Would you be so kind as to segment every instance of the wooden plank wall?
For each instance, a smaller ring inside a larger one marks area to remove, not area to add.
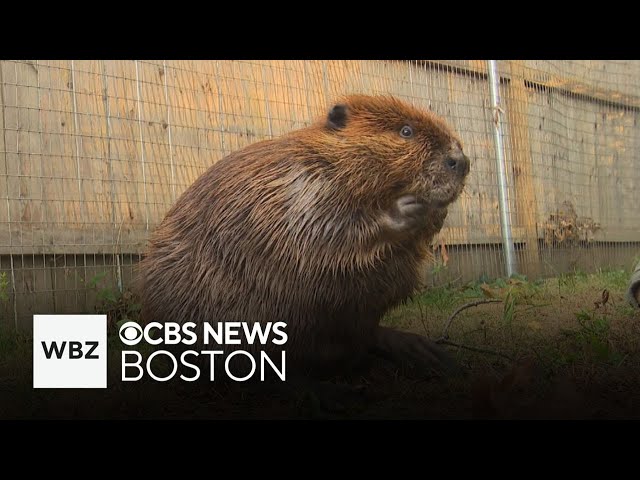
[[[467,255],[463,265],[491,276],[502,275],[501,242],[493,130],[485,61],[149,61],[4,61],[0,63],[0,271],[12,273],[13,305],[29,303],[30,308],[16,307],[25,317],[31,309],[86,309],[92,301],[85,284],[102,268],[113,282],[126,286],[128,275],[122,271],[142,252],[147,236],[180,194],[203,171],[225,155],[248,144],[303,127],[322,114],[341,95],[356,92],[393,94],[440,114],[460,133],[473,164],[466,191],[450,212],[446,225],[434,243],[495,252],[483,260]],[[636,194],[640,187],[636,156],[639,147],[640,61],[499,61],[505,126],[510,212],[523,272],[534,276],[543,273],[545,229],[550,217],[570,201],[579,218],[590,218],[602,226],[591,238],[601,242],[640,242]]]
[[[7,149],[6,167],[10,181],[10,190],[3,197],[10,207],[0,218],[7,227],[0,232],[0,253],[140,253],[149,230],[158,223],[172,202],[200,173],[223,156],[251,142],[275,136],[306,125],[323,113],[339,95],[355,92],[392,93],[445,115],[464,136],[470,156],[479,160],[470,180],[470,190],[451,213],[450,230],[442,236],[452,243],[497,241],[499,237],[498,215],[492,207],[477,211],[474,195],[480,203],[496,204],[494,164],[483,160],[492,158],[493,146],[486,119],[486,83],[483,78],[455,75],[444,68],[433,70],[416,63],[393,62],[301,61],[243,62],[43,61],[31,63],[2,61]],[[478,224],[482,230],[464,228],[470,223]]]

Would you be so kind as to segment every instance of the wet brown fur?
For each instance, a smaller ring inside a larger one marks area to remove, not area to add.
[[[326,114],[311,126],[274,139],[252,144],[216,162],[183,193],[151,237],[146,255],[138,266],[144,321],[209,322],[287,322],[287,367],[339,367],[367,350],[374,341],[377,325],[386,311],[408,298],[419,284],[432,237],[443,227],[447,204],[458,198],[464,183],[443,168],[443,160],[451,149],[460,146],[460,140],[440,118],[391,97],[355,95],[341,99],[348,111],[344,128],[328,126]],[[428,204],[430,220],[422,230],[409,234],[397,233],[385,227],[385,216],[394,211],[394,202],[403,194],[412,194]],[[404,139],[397,132],[408,123],[414,128],[414,139]],[[243,345],[242,349],[262,348]]]

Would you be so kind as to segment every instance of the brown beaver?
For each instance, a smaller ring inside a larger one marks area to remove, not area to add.
[[[338,372],[373,351],[426,368],[444,362],[447,356],[426,337],[379,326],[380,319],[392,307],[407,299],[419,285],[430,242],[443,225],[449,204],[461,194],[470,164],[455,133],[439,117],[389,96],[347,95],[314,124],[278,138],[255,143],[235,152],[214,164],[183,193],[150,238],[148,250],[138,266],[142,288],[143,321],[165,322],[286,322],[287,371]],[[257,347],[241,345],[246,351]]]

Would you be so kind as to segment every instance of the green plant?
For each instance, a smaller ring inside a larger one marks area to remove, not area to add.
[[[557,277],[558,287],[558,296],[562,293],[561,289],[564,288],[565,293],[573,294],[587,285],[590,277],[588,274],[578,269],[574,269],[573,271],[559,274]]]
[[[117,301],[117,290],[107,284],[106,280],[107,272],[101,272],[93,276],[86,284],[86,288],[96,291],[96,299],[97,305],[106,305],[114,303]]]
[[[597,270],[596,274],[592,275],[593,280],[603,288],[606,288],[613,291],[624,291],[626,288],[629,281],[629,272],[623,269],[601,269],[603,268]]]
[[[607,362],[611,361],[615,362],[619,361],[619,354],[611,350],[610,343],[610,323],[608,318],[604,315],[599,315],[583,310],[575,314],[580,327],[575,333],[575,337],[579,344],[585,351],[586,355],[592,355],[598,360]]]
[[[0,302],[8,302],[9,298],[8,293],[9,289],[9,285],[8,278],[6,272],[2,272],[1,274],[0,272]]]
[[[515,314],[516,299],[511,290],[509,290],[506,295],[504,302],[503,313],[503,321],[505,325],[511,325],[514,318]]]
[[[526,277],[522,275],[512,275],[509,279],[499,278],[490,281],[486,280],[482,281],[471,282],[464,287],[463,296],[467,298],[472,297],[484,297],[502,299],[506,299],[509,294],[515,303],[525,303],[529,304],[544,291],[544,280],[539,280],[532,282],[528,281]]]
[[[558,295],[561,295],[562,288],[566,291],[574,291],[576,287],[576,283],[577,281],[575,275],[571,273],[562,273],[557,277],[558,289]]]
[[[87,287],[96,291],[96,312],[106,314],[108,319],[108,325],[111,327],[118,327],[125,321],[135,319],[141,309],[141,305],[137,302],[134,294],[127,290],[121,291],[109,284],[106,280],[107,272],[100,272],[90,279],[87,283]]]
[[[435,308],[436,310],[445,311],[451,309],[460,296],[456,291],[448,286],[444,286],[440,287],[434,287],[422,293],[416,300],[422,306]]]
[[[441,260],[438,260],[433,263],[433,265],[431,269],[431,274],[435,276],[441,273],[447,269],[447,266],[445,262]]]

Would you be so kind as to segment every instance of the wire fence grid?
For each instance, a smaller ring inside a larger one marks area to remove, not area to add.
[[[495,75],[485,60],[345,61],[0,61],[0,323],[29,327],[34,313],[79,313],[92,311],[100,302],[113,301],[130,287],[134,267],[143,252],[147,237],[179,195],[208,167],[237,148],[305,126],[323,114],[337,97],[349,93],[392,94],[443,116],[460,135],[473,167],[463,196],[452,206],[444,227],[433,243],[434,260],[424,274],[430,283],[459,282],[506,276],[509,251],[513,252],[513,272],[537,279],[579,269],[630,268],[640,253],[640,219],[637,196],[640,186],[639,150],[640,61],[497,61]],[[505,187],[502,205],[499,186],[502,178]],[[508,237],[505,243],[504,219],[508,219]]]

